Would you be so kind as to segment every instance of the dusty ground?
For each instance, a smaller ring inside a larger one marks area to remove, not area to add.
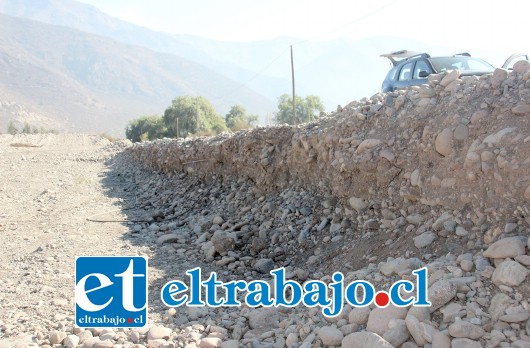
[[[75,255],[137,255],[149,254],[149,248],[140,246],[133,246],[122,237],[128,229],[126,224],[88,222],[87,217],[106,212],[97,218],[120,220],[124,218],[117,206],[118,200],[106,194],[110,182],[101,183],[108,169],[104,162],[119,147],[99,137],[83,135],[66,135],[54,136],[46,135],[16,136],[0,135],[0,232],[2,239],[0,246],[0,278],[2,282],[0,293],[0,336],[15,337],[20,333],[30,334],[73,321],[74,297],[74,267]]]
[[[201,325],[186,328],[184,324],[197,319],[197,315],[181,309],[168,315],[168,310],[160,301],[160,288],[167,280],[183,276],[185,270],[199,266],[207,271],[209,267],[200,261],[198,255],[201,251],[195,244],[175,242],[167,246],[156,245],[157,237],[167,229],[153,229],[153,215],[157,211],[145,200],[150,196],[141,189],[151,185],[150,175],[136,176],[116,170],[114,155],[130,144],[124,141],[112,142],[102,137],[77,134],[0,136],[0,234],[3,238],[0,247],[0,347],[54,346],[53,332],[61,332],[62,338],[54,344],[61,343],[67,334],[85,335],[84,329],[74,329],[74,268],[76,255],[146,255],[149,259],[149,277],[148,306],[149,326],[170,325],[175,328],[174,339],[180,338],[181,344],[198,342],[207,326]],[[147,330],[119,329],[114,342],[130,341],[146,343]],[[82,338],[80,344],[88,347],[109,344],[110,340],[104,338],[105,330],[88,331],[89,337],[95,336],[92,341]],[[184,216],[195,203],[180,202],[174,210],[175,216]],[[172,189],[185,191],[189,189],[177,184]],[[211,318],[222,314],[211,312]],[[173,228],[179,229],[175,221]]]

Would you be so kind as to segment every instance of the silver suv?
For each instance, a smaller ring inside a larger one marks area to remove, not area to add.
[[[428,83],[427,77],[431,74],[435,74],[450,70],[460,69],[462,76],[471,75],[482,75],[492,73],[495,68],[490,64],[481,59],[472,57],[469,53],[462,53],[451,56],[433,57],[426,53],[421,53],[403,50],[380,55],[390,60],[392,67],[388,73],[382,85],[382,92],[388,92],[414,85],[419,85]]]

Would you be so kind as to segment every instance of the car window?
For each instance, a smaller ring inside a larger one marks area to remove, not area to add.
[[[486,66],[480,61],[476,60],[467,60],[467,66],[469,69],[470,70],[482,70],[490,68]]]
[[[476,58],[468,57],[463,57],[460,56],[456,57],[439,57],[431,58],[431,61],[435,69],[439,72],[456,69],[463,70],[485,71],[486,72],[491,71],[492,73],[495,68],[488,63],[480,59]]]
[[[413,62],[404,64],[400,72],[399,79],[399,81],[411,80],[411,73]]]
[[[422,72],[426,72],[427,74],[431,74],[432,72],[429,66],[426,61],[422,60],[418,60],[416,63],[414,70],[413,77],[413,79],[421,79],[426,77],[424,76],[420,77],[420,73]]]

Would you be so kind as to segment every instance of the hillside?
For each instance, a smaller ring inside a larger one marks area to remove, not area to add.
[[[33,111],[49,115],[62,123],[64,129],[83,131],[105,131],[121,135],[127,121],[142,114],[162,113],[175,96],[185,94],[206,96],[222,114],[231,106],[238,103],[246,106],[249,111],[263,114],[273,109],[273,103],[264,97],[245,88],[241,88],[237,83],[200,65],[174,55],[157,53],[148,49],[120,43],[108,38],[85,33],[65,27],[54,26],[23,19],[0,15],[0,55],[0,89],[13,100]],[[237,89],[237,96],[227,93]]]
[[[257,69],[262,68],[261,62],[267,60],[271,52],[264,51],[255,52],[251,58],[257,61],[248,68],[225,58],[220,50],[211,53],[204,49],[201,43],[214,46],[220,42],[184,35],[175,35],[154,31],[107,15],[93,6],[70,0],[31,0],[22,2],[14,0],[0,0],[0,12],[15,17],[30,19],[48,24],[67,27],[94,34],[111,38],[119,42],[151,49],[157,52],[176,55],[205,66],[214,71],[232,79],[242,84],[254,76]],[[254,85],[261,87],[260,93],[275,101],[278,96],[289,89],[290,79],[265,76],[258,76]],[[245,88],[237,87],[225,90],[228,99],[238,98],[245,94]],[[223,51],[237,49],[229,44],[225,44]],[[248,105],[247,107],[258,112],[261,108]],[[236,50],[229,55],[237,55],[242,52]],[[270,112],[272,108],[265,111]]]
[[[12,120],[14,126],[19,130],[22,130],[25,124],[42,127],[47,130],[58,130],[62,127],[62,123],[47,116],[42,114],[30,111],[24,106],[13,101],[1,93],[0,94],[0,129],[2,133],[5,131]]]

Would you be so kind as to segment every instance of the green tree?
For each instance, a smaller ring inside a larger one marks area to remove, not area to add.
[[[142,141],[151,140],[164,137],[167,133],[167,129],[161,116],[155,115],[149,116],[143,116],[134,120],[130,121],[126,128],[126,137],[133,142],[137,142]]]
[[[254,127],[257,123],[258,119],[258,115],[247,115],[245,108],[239,105],[235,105],[231,107],[231,108],[228,114],[225,115],[225,120],[227,127],[234,131]]]
[[[10,121],[8,125],[7,132],[12,135],[14,135],[18,133],[18,129],[15,125],[13,121]]]
[[[179,137],[186,137],[193,134],[205,134],[218,133],[226,130],[226,125],[223,119],[217,115],[213,106],[205,97],[179,96],[174,99],[171,105],[165,111],[163,118],[168,131],[168,136]]]
[[[25,134],[30,134],[32,131],[32,127],[28,124],[30,123],[25,122],[23,126],[22,133]]]
[[[220,116],[219,115],[215,115],[209,119],[209,128],[208,135],[213,135],[210,133],[217,134],[218,134],[224,131],[227,131],[228,129],[224,119]]]
[[[249,127],[253,127],[257,126],[259,120],[258,115],[254,114],[250,114],[252,115],[248,115],[246,119],[246,122]]]
[[[299,124],[316,120],[324,110],[324,107],[322,102],[318,96],[310,95],[304,99],[299,96],[295,96],[296,106],[296,124]],[[274,119],[277,124],[283,124],[285,123],[293,125],[293,118],[292,97],[288,94],[284,94],[278,98],[278,110],[275,114]]]
[[[246,112],[245,108],[240,105],[235,105],[233,106],[232,106],[228,114],[225,115],[225,120],[227,127],[231,129],[232,130],[234,130],[236,123],[244,122],[246,117]]]

